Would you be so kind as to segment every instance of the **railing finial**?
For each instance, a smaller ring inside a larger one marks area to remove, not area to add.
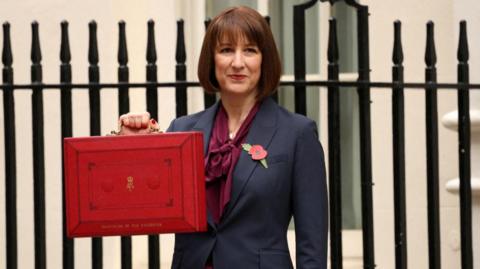
[[[121,66],[125,66],[128,62],[127,42],[126,39],[126,25],[125,21],[122,20],[118,23],[119,27],[119,40],[118,57],[118,61]]]
[[[271,26],[271,21],[270,23],[271,17],[267,15],[268,16],[264,16],[264,18],[268,25]]]
[[[148,63],[150,64],[154,64],[156,62],[157,58],[155,40],[155,31],[153,18],[148,21],[148,28],[147,47],[146,58]]]
[[[186,55],[184,37],[184,23],[183,19],[181,19],[177,21],[177,35],[176,54],[176,62],[181,64],[185,63],[186,59]]]
[[[32,40],[31,55],[31,59],[32,63],[37,64],[39,64],[42,58],[40,46],[39,33],[39,25],[37,21],[33,21],[31,25],[32,29]]]
[[[337,36],[336,23],[336,19],[334,18],[330,18],[329,21],[329,30],[328,45],[327,54],[328,62],[331,63],[335,63],[337,62],[339,57],[338,48]]]
[[[31,81],[34,83],[41,83],[42,81],[43,73],[41,63],[42,58],[40,46],[39,29],[39,25],[37,21],[33,21],[31,25],[32,29],[32,35],[31,58],[32,63],[31,68]]]
[[[435,66],[437,60],[435,47],[434,36],[434,23],[430,20],[427,24],[427,40],[425,56],[425,62],[427,66],[431,67]]]
[[[401,21],[397,19],[394,23],[394,43],[392,60],[394,64],[399,65],[397,64],[402,64],[404,59],[402,44],[401,37]]]
[[[13,61],[13,57],[11,48],[10,29],[10,24],[6,21],[3,25],[3,45],[2,58],[2,62],[4,66],[9,67],[12,65]]]
[[[68,22],[64,19],[61,23],[61,41],[60,58],[62,63],[69,63],[71,59],[70,47],[69,45],[68,26]]]
[[[97,25],[96,21],[93,20],[89,22],[89,43],[88,54],[88,58],[90,65],[97,65],[99,61],[98,49],[97,34]]]
[[[206,30],[207,29],[211,21],[211,18],[208,18],[204,20],[204,24]]]
[[[459,62],[468,62],[469,56],[468,42],[467,35],[467,25],[465,20],[461,20],[460,25],[459,42],[457,54],[457,58]]]

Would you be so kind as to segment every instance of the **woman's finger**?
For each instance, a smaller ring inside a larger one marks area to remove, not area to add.
[[[131,128],[136,128],[135,117],[136,116],[133,115],[129,116],[129,124],[127,126]]]
[[[133,118],[134,126],[135,128],[140,129],[142,126],[142,116],[140,115],[135,115]]]
[[[129,116],[128,114],[124,114],[120,116],[119,121],[119,126],[129,126],[130,122],[129,120]]]
[[[141,119],[141,128],[147,128],[149,123],[150,118],[150,114],[147,112],[143,113],[142,112]]]
[[[150,118],[149,124],[150,128],[155,129],[159,129],[159,125],[157,121],[156,120],[152,118],[151,120]]]
[[[149,127],[150,119],[150,114],[147,112],[136,113],[129,112],[131,113],[124,114],[119,117],[118,124],[119,124],[118,129],[120,134],[125,135],[138,134],[149,133],[150,131]]]

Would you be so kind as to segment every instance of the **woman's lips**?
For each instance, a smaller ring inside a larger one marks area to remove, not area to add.
[[[240,81],[246,78],[247,77],[246,75],[238,74],[232,74],[227,76],[234,80],[239,81]]]

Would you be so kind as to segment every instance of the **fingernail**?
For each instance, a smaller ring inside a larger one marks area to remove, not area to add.
[[[150,121],[152,124],[156,124],[157,123],[155,119],[152,118]]]

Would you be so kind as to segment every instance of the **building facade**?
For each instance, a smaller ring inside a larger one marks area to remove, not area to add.
[[[69,22],[70,40],[74,83],[86,82],[88,78],[88,21],[95,20],[98,24],[101,82],[117,82],[118,20],[124,20],[127,24],[130,82],[145,82],[145,54],[148,18],[155,21],[158,75],[158,81],[175,81],[176,19],[184,19],[187,57],[187,80],[196,81],[196,67],[204,31],[204,19],[213,15],[227,6],[240,4],[255,7],[262,15],[268,15],[284,61],[284,80],[293,80],[292,32],[292,6],[305,1],[295,0],[186,0],[138,1],[134,4],[127,0],[82,1],[46,0],[41,3],[33,0],[16,1],[8,0],[0,2],[0,21],[10,21],[16,83],[30,82],[30,52],[31,40],[30,23],[35,20],[39,21],[44,82],[59,82],[59,67],[60,22],[65,19]],[[470,80],[476,84],[480,79],[480,20],[477,15],[480,11],[480,4],[472,0],[436,0],[374,1],[362,0],[361,4],[369,6],[370,18],[370,55],[371,77],[372,81],[391,81],[393,37],[393,22],[398,19],[402,22],[405,81],[424,82],[426,26],[428,20],[434,21],[438,77],[439,82],[456,82],[456,73],[459,20],[465,19],[468,23],[470,54]],[[406,191],[408,264],[410,268],[428,268],[428,252],[425,145],[429,137],[425,133],[425,93],[420,89],[405,90]],[[391,90],[371,88],[372,155],[373,159],[375,253],[377,268],[394,268],[394,246]],[[345,268],[362,268],[362,240],[360,214],[358,150],[358,117],[356,91],[346,88],[342,91],[342,142],[345,146],[342,150],[344,219],[343,248]],[[334,7],[327,3],[320,2],[307,13],[307,79],[327,79],[327,53],[328,17],[338,17],[340,50],[341,79],[356,80],[356,14],[343,3],[336,3]],[[33,191],[31,111],[31,91],[17,91],[15,95],[17,167],[18,268],[33,268]],[[61,143],[59,91],[44,91],[45,132],[47,268],[62,268]],[[457,133],[440,124],[439,129],[441,260],[444,268],[460,268],[460,248],[459,199],[455,191],[454,179],[458,177],[458,150]],[[308,116],[318,122],[321,140],[327,151],[327,96],[325,88],[311,87],[308,91]],[[89,136],[88,93],[80,90],[73,92],[73,136]],[[101,130],[105,134],[116,128],[118,115],[117,91],[109,89],[102,91]],[[158,91],[160,125],[164,130],[175,115],[175,93],[173,88]],[[120,268],[120,239],[116,237],[103,238],[104,268]],[[448,113],[457,110],[456,90],[440,90],[438,96],[438,117],[449,125]],[[133,268],[148,268],[148,244],[145,236],[134,236],[133,241]],[[90,268],[90,239],[75,239],[75,268]],[[479,127],[472,122],[472,176],[479,178]],[[162,268],[169,268],[173,251],[173,235],[160,235]],[[192,113],[203,109],[203,94],[201,89],[193,87],[188,89],[188,112]],[[145,111],[145,90],[130,90],[130,107],[132,111]],[[289,109],[293,108],[292,89],[286,87],[279,90],[280,102]],[[479,187],[474,187],[474,223],[479,223]],[[480,109],[480,92],[472,90],[470,102],[471,110]],[[479,250],[480,234],[474,230],[474,248],[476,267],[480,264]],[[5,205],[5,175],[0,172],[0,204]],[[5,208],[0,206],[0,234],[5,234]],[[5,254],[5,236],[0,236],[0,258]],[[0,145],[0,171],[4,171],[4,148]],[[294,257],[294,234],[292,229],[289,236]],[[6,268],[4,259],[0,259],[0,269]],[[0,132],[0,141],[4,140],[4,133]],[[0,123],[4,113],[0,110]]]

